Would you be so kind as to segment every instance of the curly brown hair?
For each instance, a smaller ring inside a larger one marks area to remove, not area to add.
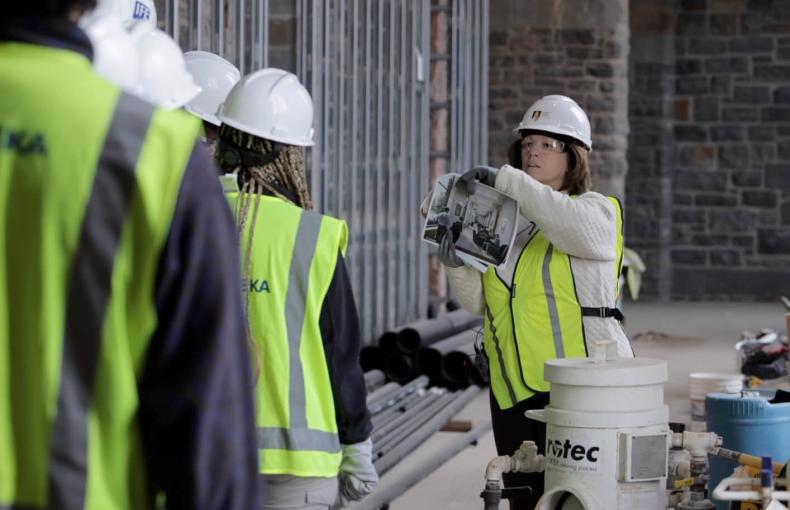
[[[589,165],[588,151],[581,145],[573,141],[567,142],[565,151],[568,157],[568,169],[565,175],[560,191],[566,191],[571,195],[578,195],[589,191],[591,187],[591,179]],[[522,136],[511,143],[507,150],[507,159],[510,166],[523,170],[522,166],[521,153]]]

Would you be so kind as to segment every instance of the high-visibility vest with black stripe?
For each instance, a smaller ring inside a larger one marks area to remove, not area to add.
[[[185,113],[161,111],[124,93],[95,74],[88,59],[74,52],[23,43],[0,43],[0,272],[0,508],[121,509],[142,509],[151,507],[138,424],[139,399],[137,389],[150,339],[158,324],[154,298],[157,267],[168,233],[185,167],[198,133],[199,121]]]
[[[256,221],[249,217],[242,246],[246,249],[253,221],[255,221],[248,286],[251,333],[260,354],[260,369],[256,390],[260,472],[267,474],[282,474],[306,477],[333,477],[338,475],[341,457],[333,395],[319,321],[322,307],[338,261],[338,254],[345,252],[347,241],[347,227],[344,221],[302,209],[279,198],[261,195]],[[238,194],[227,195],[233,206],[238,199]],[[255,204],[250,206],[250,217],[254,214]]]
[[[500,408],[507,409],[538,392],[549,392],[550,385],[544,378],[544,362],[559,358],[586,357],[587,353],[582,320],[582,306],[591,307],[606,306],[598,303],[579,303],[569,256],[550,243],[541,231],[537,231],[522,250],[515,267],[512,285],[506,285],[491,266],[482,277],[486,304],[485,331],[485,350],[489,360],[491,387]],[[622,209],[618,199],[609,197],[617,213],[617,257],[612,273],[617,294],[623,252]]]

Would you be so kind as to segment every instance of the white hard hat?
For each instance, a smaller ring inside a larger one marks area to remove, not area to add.
[[[80,19],[79,25],[86,33],[93,47],[93,66],[97,73],[124,90],[135,93],[139,93],[139,60],[134,41],[124,28],[122,19],[115,13],[105,10],[96,10]]]
[[[225,100],[230,91],[240,78],[240,71],[232,64],[216,54],[203,51],[191,51],[184,54],[187,69],[198,86],[202,88],[201,92],[185,106],[186,110],[214,125],[218,126],[222,123],[217,116],[218,108]]]
[[[581,142],[588,150],[592,149],[590,122],[586,114],[573,99],[562,95],[549,95],[543,97],[532,104],[526,112],[522,120],[513,131],[534,130],[566,136]]]
[[[157,11],[153,0],[98,0],[96,10],[112,12],[120,16],[124,23],[136,21],[143,21],[149,24],[153,27],[156,27],[157,21]]]
[[[245,76],[235,85],[220,108],[218,116],[222,123],[258,137],[290,145],[305,146],[313,146],[313,104],[309,93],[302,85],[296,76],[283,70],[272,68],[266,68]]]
[[[140,57],[140,79],[141,95],[146,99],[166,109],[175,109],[183,106],[195,97],[202,89],[194,83],[186,67],[183,54],[176,42],[164,32],[158,29],[153,29],[145,22],[138,22],[131,29],[131,34],[135,42]]]

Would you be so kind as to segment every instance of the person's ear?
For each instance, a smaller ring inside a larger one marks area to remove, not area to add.
[[[523,170],[522,166],[521,151],[521,139],[519,138],[514,141],[507,149],[507,154],[508,164],[513,167],[519,169]]]

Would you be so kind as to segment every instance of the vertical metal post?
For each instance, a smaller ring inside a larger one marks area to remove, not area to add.
[[[172,36],[173,32],[173,16],[172,12],[173,8],[173,2],[176,0],[165,0],[165,11],[164,15],[165,23],[165,32]]]
[[[373,279],[372,269],[373,263],[370,256],[370,247],[372,232],[375,227],[375,218],[372,214],[375,206],[374,191],[372,185],[372,156],[373,152],[371,148],[372,140],[371,134],[372,130],[372,110],[371,91],[376,89],[372,86],[372,12],[373,0],[365,0],[365,68],[364,95],[365,99],[363,128],[364,132],[363,155],[363,191],[362,204],[363,209],[362,220],[362,255],[363,260],[362,269],[362,294],[365,311],[371,307],[372,301],[370,297]],[[366,334],[364,338],[370,338],[370,334]]]
[[[203,50],[203,0],[196,0],[195,15],[196,19],[193,26],[196,28],[195,41],[195,49],[199,50]]]
[[[429,158],[430,94],[429,80],[424,80],[421,100],[420,139],[421,148],[420,153],[419,166],[422,170],[419,183],[419,197],[421,198],[427,187],[427,175]],[[416,317],[421,317],[427,312],[428,296],[428,285],[427,248],[420,238],[422,221],[417,219],[417,236],[415,240],[418,247],[418,258],[419,270],[417,280],[417,309],[413,311]],[[427,69],[423,69],[424,76],[429,77],[430,49],[430,0],[422,0],[421,27],[421,48],[423,57],[422,62]]]
[[[348,215],[352,239],[356,238],[352,251],[355,272],[351,275],[356,289],[361,289],[362,260],[359,241],[361,228],[360,220],[362,216],[357,203],[359,175],[358,144],[358,127],[357,118],[358,114],[359,92],[358,82],[359,72],[358,60],[359,52],[359,29],[360,25],[359,12],[359,0],[353,0],[352,14],[351,19],[352,41],[350,54],[352,63],[351,68],[352,91],[351,112],[351,161],[349,178],[351,185],[349,216]]]
[[[235,21],[236,36],[235,41],[236,61],[239,69],[242,75],[246,75],[245,34],[245,10],[246,4],[245,0],[236,0]]]
[[[323,57],[324,67],[321,79],[322,96],[327,105],[331,99],[328,92],[328,85],[331,79],[331,72],[329,44],[329,38],[328,34],[331,28],[331,0],[316,3],[322,3],[322,34],[322,41],[321,54]],[[320,174],[321,206],[321,211],[326,211],[329,206],[328,199],[328,185],[326,177],[328,161],[327,154],[329,150],[329,135],[328,131],[329,122],[328,113],[329,109],[325,105],[322,111],[322,117],[320,126],[322,143],[321,151],[322,155],[319,170]]]
[[[323,117],[323,104],[324,98],[322,85],[320,81],[322,75],[321,64],[323,56],[322,33],[318,30],[324,26],[317,20],[321,20],[320,11],[321,0],[312,0],[312,16],[311,20],[312,28],[312,88],[314,104],[314,111],[318,114],[314,118],[315,134],[315,144],[312,149],[311,191],[316,209],[320,211],[322,206],[320,179],[320,159],[322,151],[323,130],[321,124]]]
[[[346,79],[345,58],[346,43],[348,39],[345,32],[346,0],[336,0],[338,4],[338,27],[336,45],[338,52],[338,64],[335,68],[337,89],[335,97],[337,107],[335,113],[337,127],[335,131],[336,153],[336,211],[339,216],[347,217],[347,212],[345,208],[345,175],[348,169],[344,159],[344,147],[346,134],[344,128],[345,112],[345,83]]]
[[[226,53],[225,51],[224,30],[224,4],[223,0],[214,0],[214,28],[217,39],[217,43],[216,52],[219,56],[224,57]]]
[[[482,55],[481,71],[482,81],[481,92],[479,98],[481,105],[481,116],[480,123],[484,128],[480,139],[482,157],[485,162],[488,158],[488,109],[489,87],[488,76],[489,78],[489,26],[490,22],[489,15],[489,0],[480,0],[482,3],[482,22],[480,42],[481,46],[480,50]]]
[[[396,278],[393,282],[394,292],[392,304],[396,312],[395,317],[399,318],[404,302],[405,293],[408,288],[408,280],[406,276],[406,260],[408,256],[408,239],[406,235],[408,218],[405,212],[410,209],[407,200],[408,178],[407,172],[413,169],[407,169],[407,155],[413,148],[407,146],[407,141],[410,137],[407,128],[407,124],[410,119],[411,95],[414,85],[411,71],[413,58],[409,43],[407,9],[409,0],[400,0],[400,57],[401,71],[399,76],[401,96],[399,100],[401,108],[398,116],[400,139],[400,147],[397,162],[398,214],[393,216],[398,218],[395,226],[397,234],[396,240],[398,248]],[[391,319],[389,326],[395,326],[395,320]]]
[[[260,67],[263,68],[268,67],[268,62],[269,46],[268,42],[269,30],[269,12],[270,4],[269,0],[262,0],[262,3],[260,15],[260,24],[259,31],[261,43],[261,56]],[[298,0],[296,4],[300,3]]]
[[[458,77],[459,57],[460,53],[458,50],[458,2],[463,0],[452,0],[451,31],[451,40],[450,83],[450,113],[449,111],[451,133],[449,163],[450,163],[450,172],[460,172],[458,159],[459,153],[458,145],[459,137],[459,82]]]
[[[198,19],[196,15],[197,5],[200,0],[189,0],[188,5],[188,11],[187,15],[188,21],[187,48],[192,49],[196,49],[196,40],[197,32],[196,25]]]
[[[180,35],[180,25],[179,21],[180,17],[180,0],[174,0],[172,3],[172,7],[171,11],[172,17],[171,23],[172,29],[172,36],[175,41],[181,46]]]

